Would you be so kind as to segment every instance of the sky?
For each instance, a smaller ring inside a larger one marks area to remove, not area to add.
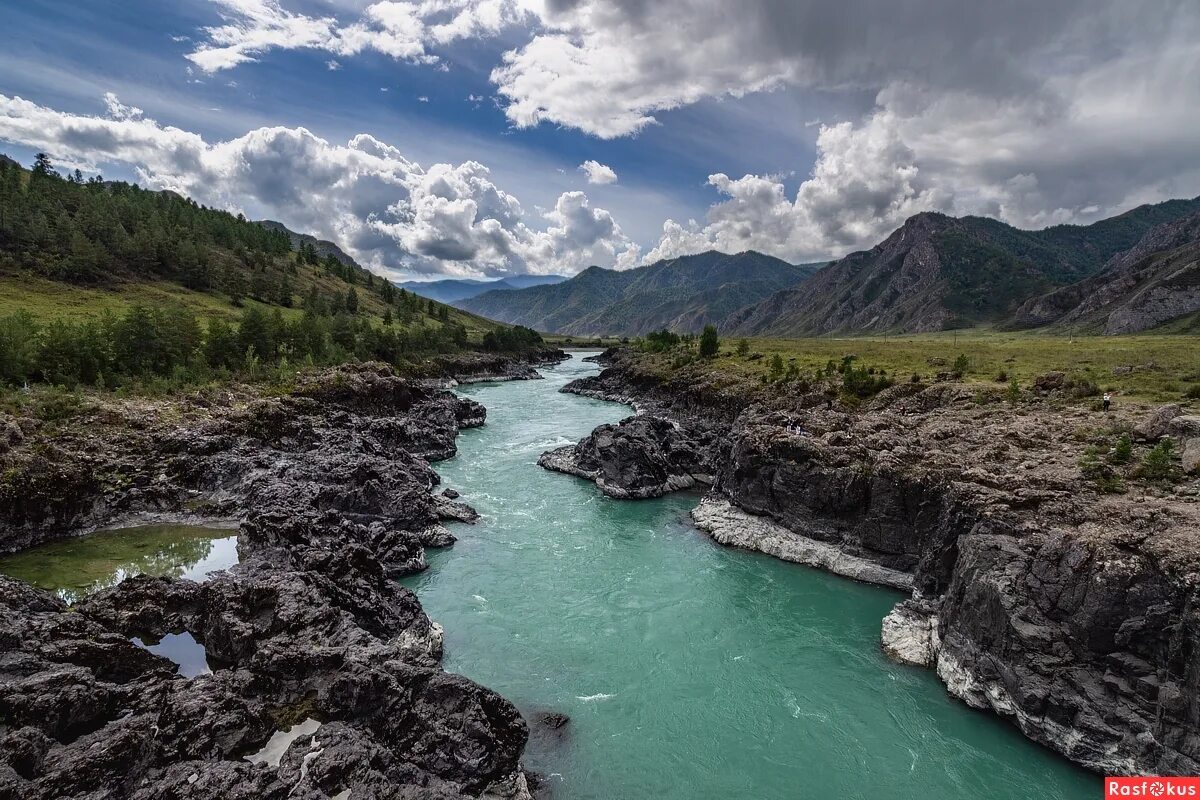
[[[335,241],[365,265],[396,280],[575,273],[591,265],[624,269],[702,250],[759,250],[796,263],[824,260],[871,247],[915,213],[982,214],[1025,228],[1096,221],[1142,203],[1200,195],[1200,4],[1192,0],[836,0],[382,0],[76,0],[0,3],[0,150],[25,163],[44,150],[59,166],[181,192],[199,201]]]

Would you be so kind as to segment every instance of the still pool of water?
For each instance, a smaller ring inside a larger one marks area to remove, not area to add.
[[[1010,724],[950,699],[932,672],[890,663],[879,651],[880,620],[902,595],[755,554],[719,547],[687,522],[695,494],[632,502],[607,499],[590,483],[536,467],[537,455],[629,414],[627,407],[556,392],[565,382],[596,370],[578,356],[543,373],[547,380],[473,385],[461,391],[488,407],[488,425],[461,433],[458,457],[436,465],[444,480],[484,515],[476,526],[456,525],[457,545],[430,555],[431,569],[405,580],[446,632],[446,666],[499,691],[530,715],[543,709],[565,712],[572,718],[561,739],[537,734],[527,750],[526,765],[550,777],[558,800],[751,800],[849,798],[940,800],[967,798],[1096,798],[1101,780],[1027,740]]]
[[[191,678],[212,672],[207,660],[205,648],[188,631],[177,633],[169,633],[153,644],[145,644],[140,637],[133,637],[131,641],[138,646],[146,649],[177,664],[177,672],[184,677]]]
[[[115,585],[126,577],[142,574],[202,580],[213,572],[234,566],[238,561],[236,532],[230,529],[177,525],[148,525],[96,532],[85,536],[52,542],[0,558],[0,572],[56,593],[69,602],[76,602],[92,592]]]

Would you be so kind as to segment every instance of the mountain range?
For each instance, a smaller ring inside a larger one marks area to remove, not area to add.
[[[800,282],[815,272],[818,265],[792,265],[774,257],[751,251],[732,255],[712,251],[660,261],[651,265],[623,271],[605,269],[594,266],[561,283],[518,290],[494,290],[454,303],[458,307],[492,319],[555,333],[575,335],[639,335],[664,328],[680,331],[698,332],[707,324],[717,324],[735,311]]]
[[[554,275],[514,275],[502,279],[488,280],[456,279],[446,279],[428,282],[414,281],[399,283],[398,286],[420,296],[446,303],[452,303],[470,298],[491,290],[520,289],[543,285],[558,283],[568,280],[568,276]]]
[[[1132,270],[1152,255],[1182,245],[1195,230],[1180,221],[1200,212],[1200,198],[1144,205],[1120,215],[1085,226],[1061,225],[1035,231],[1021,230],[992,219],[977,217],[956,218],[934,213],[917,214],[872,250],[853,253],[830,265],[805,282],[728,316],[719,327],[733,335],[812,336],[836,333],[922,332],[975,326],[1030,327],[1037,325],[1096,322],[1083,311],[1070,317],[1071,298],[1082,299],[1092,284],[1066,289],[1086,281],[1107,286],[1114,304],[1122,290],[1150,279],[1141,268],[1134,270],[1140,278],[1114,281],[1109,270]],[[1159,325],[1170,309],[1187,307],[1187,300],[1176,300],[1152,316],[1141,315],[1117,326],[1122,333]]]
[[[829,263],[795,265],[751,250],[733,255],[710,251],[622,271],[591,267],[575,276],[515,276],[496,281],[455,280],[398,284],[412,292],[494,320],[558,334],[638,336],[661,328],[696,333],[709,323],[734,336],[805,337],[838,334],[911,333],[984,326],[1005,329],[1047,328],[1105,334],[1132,333],[1168,325],[1200,328],[1200,197],[1145,205],[1089,225],[1058,225],[1039,230],[1022,230],[990,218],[971,216],[957,218],[933,212],[916,214],[876,246]],[[354,262],[334,244],[289,231],[278,223],[260,223],[289,233],[295,242],[306,241],[348,263]]]

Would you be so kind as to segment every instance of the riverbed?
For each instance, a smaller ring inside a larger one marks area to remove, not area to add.
[[[459,390],[488,407],[487,426],[461,432],[457,458],[435,465],[442,477],[484,516],[476,525],[455,525],[456,546],[429,554],[430,570],[405,580],[446,632],[446,666],[512,698],[530,719],[547,710],[567,713],[572,722],[556,732],[534,724],[526,764],[546,776],[558,800],[669,800],[809,798],[1095,798],[1101,780],[1024,738],[1011,724],[950,699],[932,672],[888,662],[879,649],[880,620],[903,595],[756,554],[719,547],[690,524],[687,515],[699,495],[678,494],[655,500],[619,501],[606,498],[589,482],[536,467],[537,456],[632,413],[624,406],[557,392],[566,382],[597,370],[576,352],[570,361],[542,370],[546,380],[477,384]]]

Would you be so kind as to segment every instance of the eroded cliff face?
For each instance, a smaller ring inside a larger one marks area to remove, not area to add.
[[[1194,475],[1171,486],[1138,485],[1125,494],[1103,495],[1080,472],[1078,461],[1100,427],[1137,429],[1140,451],[1171,430],[1171,414],[1134,413],[1104,418],[1047,397],[1020,405],[978,402],[977,392],[950,384],[895,387],[853,414],[817,397],[773,395],[754,385],[710,387],[643,371],[636,358],[614,354],[606,371],[564,389],[637,404],[644,417],[721,430],[709,439],[708,457],[716,464],[714,488],[693,515],[717,540],[884,585],[913,588],[913,598],[899,605],[883,625],[883,649],[899,660],[934,668],[954,696],[1012,719],[1026,735],[1099,772],[1200,775],[1200,483]],[[636,474],[642,458],[625,458],[620,447],[592,457],[621,461],[607,475]]]
[[[441,669],[442,634],[413,594],[392,579],[425,567],[424,548],[454,541],[439,520],[472,518],[470,507],[431,493],[438,480],[426,460],[451,455],[459,427],[482,424],[485,409],[475,403],[398,378],[384,367],[367,365],[332,370],[305,379],[286,397],[202,396],[177,405],[105,405],[94,412],[103,425],[62,434],[51,445],[65,459],[37,461],[20,448],[7,454],[8,464],[35,471],[32,483],[49,488],[74,451],[99,478],[78,496],[45,492],[3,510],[0,543],[11,550],[138,512],[229,515],[242,519],[238,565],[201,583],[171,578],[134,577],[73,606],[18,581],[0,577],[0,796],[30,798],[325,798],[329,797],[530,798],[519,760],[529,732],[515,707],[496,693]],[[201,646],[212,673],[185,679],[171,662],[135,644],[186,632]],[[309,719],[316,729],[299,737],[272,764],[247,761],[277,733]]]

